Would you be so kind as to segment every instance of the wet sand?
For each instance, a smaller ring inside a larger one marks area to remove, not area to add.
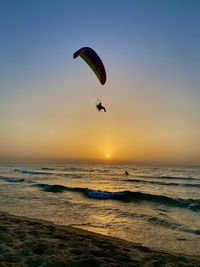
[[[200,256],[190,256],[181,254],[152,250],[136,244],[119,239],[97,234],[67,226],[57,226],[50,222],[39,220],[35,220],[23,217],[19,217],[2,212],[0,212],[0,267],[6,266],[21,267],[25,266],[36,267],[38,266],[43,267],[106,267],[120,266],[118,267],[145,266],[164,266],[168,267],[173,266],[200,266]]]

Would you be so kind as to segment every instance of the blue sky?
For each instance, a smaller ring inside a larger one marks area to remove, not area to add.
[[[101,158],[101,154],[110,153],[117,159],[157,159],[161,155],[168,154],[167,159],[185,159],[187,154],[196,160],[200,159],[199,142],[200,127],[199,88],[200,58],[199,52],[200,42],[200,2],[195,0],[189,1],[87,1],[26,1],[2,0],[0,4],[0,95],[0,118],[2,127],[0,144],[3,149],[0,153],[0,157],[27,157],[36,156],[46,157],[53,153],[56,157],[71,158]],[[95,49],[102,59],[107,70],[108,82],[102,89],[98,83],[95,77],[80,59],[73,60],[72,53],[83,46],[90,46]],[[97,97],[101,97],[110,111],[107,117],[95,113],[94,103]],[[91,126],[96,129],[100,127],[106,129],[107,134],[102,135],[98,132],[89,130]],[[166,151],[165,143],[174,147],[178,139],[180,143],[174,150]],[[82,147],[82,137],[94,140]],[[102,150],[96,148],[96,143],[101,144]],[[157,148],[164,146],[162,151]],[[145,155],[145,146],[148,150]],[[122,124],[126,130],[121,129]]]

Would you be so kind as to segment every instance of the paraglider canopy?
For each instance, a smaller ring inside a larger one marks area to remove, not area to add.
[[[102,85],[105,84],[106,80],[106,72],[103,64],[100,58],[95,51],[91,48],[87,47],[84,47],[80,49],[73,54],[73,58],[77,58],[79,56],[87,63],[94,72]]]

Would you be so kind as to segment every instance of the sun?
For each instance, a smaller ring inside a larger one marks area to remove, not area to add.
[[[110,158],[110,155],[108,154],[107,153],[106,158]]]

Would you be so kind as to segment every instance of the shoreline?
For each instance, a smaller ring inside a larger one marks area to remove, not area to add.
[[[48,221],[12,215],[8,213],[0,211],[0,266],[10,266],[23,267],[27,266],[34,267],[66,267],[108,267],[121,266],[125,267],[138,266],[200,266],[200,256],[193,256],[177,253],[166,252],[161,250],[156,250],[147,248],[139,244],[130,242],[125,240],[96,233],[69,226],[57,225]]]

